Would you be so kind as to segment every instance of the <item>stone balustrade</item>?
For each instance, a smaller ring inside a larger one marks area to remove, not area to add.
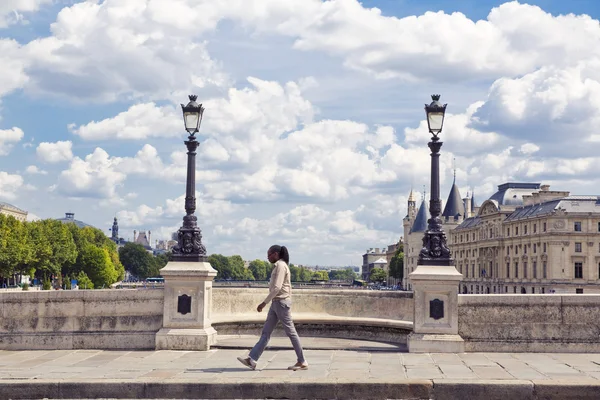
[[[123,290],[96,290],[9,292],[0,292],[0,349],[154,349],[155,335],[162,325],[164,300],[162,289]],[[465,341],[466,351],[527,352],[573,352],[600,351],[600,295],[520,295],[460,295],[458,301],[459,333]],[[411,329],[413,317],[412,294],[406,292],[323,289],[294,289],[293,312],[299,325],[323,335],[342,338],[345,333],[384,339],[395,332],[400,336]],[[246,333],[258,334],[266,316],[265,312],[258,314],[254,308],[266,297],[267,289],[231,288],[214,287],[213,292],[213,303],[211,318],[217,331],[222,334],[244,327]]]
[[[466,352],[600,352],[600,295],[571,294],[567,295],[549,294],[509,295],[463,295],[459,296],[458,318],[459,322],[459,333],[465,341]]]

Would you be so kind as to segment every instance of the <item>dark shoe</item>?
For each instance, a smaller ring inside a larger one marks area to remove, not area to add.
[[[249,357],[243,358],[245,357],[237,357],[238,361],[239,361],[246,366],[255,371],[257,363]]]

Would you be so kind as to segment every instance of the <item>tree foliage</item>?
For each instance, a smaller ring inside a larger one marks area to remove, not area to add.
[[[115,244],[101,231],[92,227],[79,228],[74,223],[64,224],[59,221],[50,219],[31,222],[21,222],[10,216],[0,215],[0,277],[10,277],[17,273],[25,273],[38,278],[45,282],[52,277],[58,277],[60,281],[64,275],[68,279],[78,276],[82,273],[91,279],[96,286],[107,287],[123,277],[124,269],[119,259]]]
[[[389,272],[389,276],[397,279],[402,280],[404,276],[404,259],[403,246],[401,243],[396,251],[390,262]]]
[[[344,268],[346,269],[342,269],[330,270],[328,274],[330,280],[337,280],[352,281],[356,278],[356,274],[353,270],[352,268]]]
[[[145,279],[149,277],[154,277],[159,276],[161,268],[165,266],[168,261],[168,256],[163,254],[163,255],[154,256],[147,251],[142,244],[129,242],[119,249],[119,257],[125,269],[133,275],[140,279]]]
[[[380,268],[373,268],[370,273],[369,277],[371,282],[382,282],[386,280],[387,276],[386,272],[384,269]]]

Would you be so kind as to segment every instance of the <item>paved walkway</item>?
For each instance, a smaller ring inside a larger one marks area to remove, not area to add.
[[[218,349],[207,352],[165,351],[111,351],[89,350],[23,351],[0,351],[0,399],[33,398],[315,398],[393,398],[441,399],[445,398],[484,399],[600,399],[600,354],[480,353],[450,354],[412,354],[395,351],[319,350],[305,350],[310,367],[308,371],[290,371],[286,368],[296,361],[292,350],[267,350],[259,361],[257,370],[253,371],[242,366],[235,358],[247,351],[236,349]],[[305,343],[325,340],[304,338]]]

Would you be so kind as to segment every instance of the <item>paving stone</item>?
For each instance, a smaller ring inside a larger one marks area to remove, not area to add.
[[[462,359],[456,354],[437,353],[433,353],[429,355],[435,363],[439,365],[440,364],[445,364],[464,365],[464,363]]]
[[[427,366],[414,366],[416,367],[406,366],[406,373],[409,379],[413,378],[418,379],[430,379],[441,378],[443,377],[442,373],[438,367],[434,366],[429,367]]]
[[[501,380],[505,379],[514,380],[515,378],[511,375],[504,369],[498,365],[490,366],[484,365],[482,366],[470,366],[471,370],[481,379],[494,379],[496,380],[501,379]]]
[[[475,366],[497,366],[498,364],[485,356],[485,354],[477,353],[463,353],[458,355],[463,361],[465,365],[470,367]]]
[[[471,369],[464,365],[448,364],[439,364],[438,366],[442,373],[444,378],[455,379],[478,379],[478,377]]]
[[[402,364],[407,366],[412,365],[434,365],[434,361],[429,354],[402,354]]]

